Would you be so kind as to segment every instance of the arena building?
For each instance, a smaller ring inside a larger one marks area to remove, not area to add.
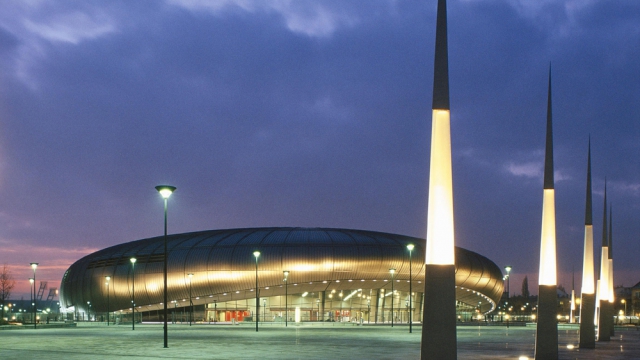
[[[169,321],[252,321],[256,310],[256,280],[259,293],[260,321],[355,321],[370,323],[420,321],[423,302],[425,239],[370,231],[321,228],[249,228],[245,229],[213,230],[171,235],[167,236],[168,252],[168,277]],[[162,321],[164,237],[160,236],[116,245],[88,255],[74,263],[65,273],[62,280],[60,299],[62,308],[79,319],[105,320],[108,311],[111,321],[130,321],[134,302],[136,321]],[[503,276],[498,266],[482,255],[456,247],[456,302],[460,321],[467,321],[472,317],[493,311],[503,292]],[[416,247],[410,252],[406,246],[410,244]]]

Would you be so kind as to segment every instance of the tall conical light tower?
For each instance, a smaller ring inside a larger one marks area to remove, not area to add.
[[[535,349],[535,360],[558,360],[558,336],[556,310],[557,304],[556,243],[555,210],[554,177],[553,152],[552,121],[551,74],[551,68],[549,74],[547,119],[544,177],[543,202],[539,275],[538,322],[537,327]]]
[[[589,139],[586,196],[585,227],[583,261],[582,284],[580,311],[580,339],[579,348],[595,348],[595,331],[594,318],[595,310],[594,265],[593,242],[592,198],[591,171],[591,162],[590,141]]]
[[[603,226],[600,274],[598,284],[597,305],[597,341],[610,341],[610,335],[609,322],[607,319],[609,312],[609,263],[607,219],[607,197],[606,178],[605,181],[604,198],[603,221]]]
[[[455,297],[455,276],[454,231],[451,150],[448,65],[446,0],[438,0],[434,70],[431,147],[428,208],[425,266],[425,283],[422,340],[421,345],[421,359],[457,359]]]
[[[613,320],[615,313],[614,305],[615,301],[614,285],[613,274],[613,263],[612,240],[612,229],[613,225],[612,220],[612,205],[610,205],[609,218],[609,232],[608,243],[609,273],[609,286],[608,290],[609,298],[609,305],[608,303],[609,313],[607,319],[609,323],[610,336],[614,336],[614,320]]]

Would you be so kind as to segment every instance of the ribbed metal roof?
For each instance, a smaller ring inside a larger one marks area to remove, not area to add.
[[[192,298],[201,297],[196,303],[252,298],[255,285],[255,249],[261,252],[258,265],[261,296],[283,295],[282,282],[284,269],[290,271],[289,283],[299,283],[298,291],[346,290],[359,288],[374,289],[382,288],[390,278],[389,269],[396,268],[396,290],[409,291],[409,253],[405,245],[415,244],[412,257],[413,292],[422,292],[424,276],[424,239],[371,231],[322,228],[284,228],[275,227],[214,230],[168,235],[168,300],[188,298],[189,280],[187,274],[191,273]],[[135,303],[149,310],[162,308],[163,291],[163,236],[122,243],[99,251],[81,258],[67,270],[61,282],[61,306],[66,307],[74,306],[84,310],[90,300],[93,311],[107,311],[107,289],[104,276],[110,276],[109,294],[110,310],[130,308],[133,274],[135,274]],[[492,261],[474,252],[456,247],[456,300],[472,305],[480,304],[483,313],[493,308],[503,292],[502,272]],[[129,260],[132,256],[137,259],[134,270]]]

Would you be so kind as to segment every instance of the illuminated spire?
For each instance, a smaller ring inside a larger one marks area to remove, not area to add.
[[[426,264],[452,265],[455,261],[454,248],[454,225],[452,175],[449,94],[446,12],[446,0],[438,0],[436,36],[433,97],[431,147],[429,181],[429,192],[427,216]]]
[[[582,287],[580,307],[580,329],[579,333],[580,337],[579,348],[591,349],[595,348],[595,326],[594,322],[596,302],[595,301],[595,275],[593,237],[592,201],[591,162],[590,138],[589,136],[586,195],[585,224],[583,261]]]
[[[539,276],[539,285],[557,285],[556,244],[555,207],[553,153],[552,121],[551,102],[551,66],[549,68],[548,107],[547,112],[545,162],[544,173],[543,212],[542,224],[541,245]]]
[[[432,114],[432,124],[430,158],[425,265],[425,282],[422,339],[421,344],[421,359],[432,359],[453,360],[457,359],[455,280],[455,257],[452,170],[449,93],[447,34],[447,21],[446,0],[439,0],[437,13]]]
[[[555,202],[553,154],[551,84],[551,67],[549,67],[549,77],[546,140],[543,196],[540,259],[539,267],[538,310],[538,322],[536,330],[535,360],[558,360],[558,334],[556,313],[557,305],[557,278],[556,247]]]
[[[586,190],[585,223],[585,227],[583,259],[582,292],[582,294],[595,294],[595,271],[594,260],[593,237],[592,204],[592,192],[591,169],[591,161],[590,140],[589,138]]]
[[[438,0],[436,32],[435,54],[434,67],[434,81],[433,94],[432,109],[450,110],[449,93],[448,58],[447,22],[446,0]]]

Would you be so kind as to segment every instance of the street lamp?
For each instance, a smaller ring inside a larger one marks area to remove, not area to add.
[[[188,275],[189,279],[189,293],[190,305],[190,309],[189,326],[193,325],[192,324],[193,311],[192,296],[192,281],[193,273],[189,273]]]
[[[393,327],[394,321],[394,289],[393,291],[394,286],[393,282],[394,280],[394,276],[396,269],[394,268],[390,268],[389,271],[391,275],[391,300],[391,327]]]
[[[505,266],[505,270],[507,271],[507,299],[511,298],[510,297],[510,272],[512,269],[512,267],[510,266]]]
[[[132,330],[135,330],[135,278],[135,263],[137,259],[133,257],[129,259],[132,265]]]
[[[33,295],[34,293],[33,302],[33,307],[34,329],[36,329],[37,323],[36,319],[37,307],[36,285],[36,269],[38,265],[38,263],[30,263],[31,268],[32,267],[34,275],[33,278]]]
[[[255,289],[256,295],[256,332],[258,332],[259,314],[259,306],[260,308],[259,300],[258,279],[258,259],[261,253],[257,250],[253,252],[254,258],[255,256],[256,272],[256,277],[255,275],[256,281],[256,285]]]
[[[343,295],[343,291],[341,290],[340,294],[339,292],[340,302],[340,321],[341,323],[343,319],[342,302]]]
[[[624,315],[626,318],[627,314],[627,303],[625,299],[622,299],[621,301],[624,305],[625,306],[624,311]],[[630,322],[630,319],[629,320]]]
[[[368,324],[370,324],[370,295],[367,300],[368,314]]]
[[[29,278],[30,285],[31,305],[33,307],[35,307],[35,305],[34,298],[35,300],[34,291],[35,287],[34,282],[35,284],[34,278]],[[35,311],[33,311],[34,315],[33,320],[34,318],[34,325],[35,323]],[[35,329],[35,324],[34,327]]]
[[[288,279],[289,271],[285,270],[284,272],[283,270],[284,278],[283,280],[285,284],[285,327],[289,326],[288,325]]]
[[[164,267],[163,271],[164,285],[163,293],[164,321],[164,325],[163,329],[164,335],[164,348],[168,348],[168,344],[167,307],[168,298],[167,295],[167,200],[176,189],[176,187],[168,185],[159,185],[154,188],[159,192],[164,201]]]
[[[316,318],[317,322],[320,318],[320,314],[319,316],[320,310],[320,300],[318,299],[316,300],[318,309],[317,316],[317,320]]]
[[[107,289],[107,324],[109,327],[110,317],[110,307],[109,303],[110,297],[109,286],[111,277],[109,276],[105,276]]]
[[[410,259],[409,273],[410,277],[409,278],[409,314],[409,332],[412,333],[412,251],[414,248],[414,244],[409,244],[408,243],[407,248],[409,251],[409,261]]]
[[[87,321],[90,322],[90,316],[91,306],[91,302],[89,301],[87,301],[88,308],[87,313],[88,316]]]

